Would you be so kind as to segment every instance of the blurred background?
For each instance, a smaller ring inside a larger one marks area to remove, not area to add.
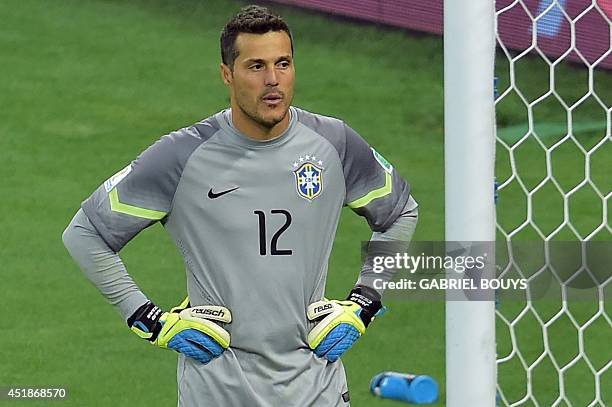
[[[219,38],[222,27],[244,4],[264,4],[283,16],[293,31],[297,75],[295,105],[314,112],[342,118],[382,153],[410,183],[420,207],[420,220],[415,239],[444,241],[443,62],[442,1],[307,1],[251,2],[228,0],[6,0],[0,3],[0,141],[2,230],[0,234],[0,311],[0,386],[65,386],[70,394],[63,406],[166,406],[176,404],[176,353],[152,349],[131,333],[123,321],[82,275],[63,247],[60,236],[81,203],[98,185],[122,168],[163,134],[194,123],[228,106],[229,99],[219,75]],[[393,406],[399,403],[377,399],[369,393],[369,380],[377,373],[388,370],[432,375],[441,385],[440,405],[444,405],[444,303],[393,300],[387,304],[390,309],[343,359],[347,369],[352,406]],[[162,307],[173,307],[186,293],[182,259],[161,226],[157,225],[144,231],[121,252],[129,272],[148,296]],[[371,235],[365,221],[345,209],[330,262],[327,297],[344,297],[353,285],[360,271],[360,243]],[[502,14],[515,23],[501,23],[500,39],[508,48],[498,53],[499,92],[511,86],[508,55],[518,55],[531,39],[531,21],[522,10],[541,7],[538,1],[525,1],[529,7],[511,7]],[[596,84],[609,109],[595,105],[584,109],[586,137],[596,137],[609,128],[612,85],[609,74],[610,58],[603,56]],[[525,132],[525,104],[518,96],[497,107],[500,136],[517,141]],[[556,67],[567,94],[580,96],[585,86],[585,66],[579,56],[569,55]],[[521,58],[521,88],[527,92],[544,87],[549,78],[542,68],[542,56]],[[551,33],[541,41],[543,55],[561,55],[564,51],[554,47],[568,35],[563,20],[555,19],[543,26]],[[598,58],[600,47],[609,51],[609,36],[587,29],[580,40],[588,45],[583,58]],[[522,191],[505,190],[509,223],[523,215],[522,208],[513,204]],[[554,138],[565,113],[550,108],[544,121]],[[528,176],[538,165],[527,147],[523,169]],[[611,165],[606,157],[599,173],[609,189]],[[508,387],[519,395],[526,383],[521,378],[509,380]],[[548,372],[541,383],[543,393],[555,391]],[[525,328],[526,338],[538,336],[540,325]],[[610,336],[605,330],[592,346],[601,347]],[[512,5],[499,0],[498,10]],[[576,390],[579,401],[586,385]]]

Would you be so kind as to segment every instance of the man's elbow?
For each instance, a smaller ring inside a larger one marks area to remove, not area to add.
[[[73,247],[73,242],[75,241],[75,237],[76,231],[72,221],[65,229],[62,234],[62,241],[67,250],[70,252],[72,247]]]

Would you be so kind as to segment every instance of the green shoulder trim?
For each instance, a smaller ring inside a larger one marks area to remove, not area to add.
[[[350,208],[356,209],[367,205],[375,199],[383,197],[391,193],[392,191],[392,175],[385,171],[385,184],[383,187],[373,190],[361,198],[358,199],[347,204]]]
[[[112,211],[126,214],[142,218],[154,220],[159,220],[165,217],[167,213],[165,212],[148,209],[141,208],[134,206],[126,204],[120,202],[118,195],[117,188],[113,188],[109,193],[110,205]]]

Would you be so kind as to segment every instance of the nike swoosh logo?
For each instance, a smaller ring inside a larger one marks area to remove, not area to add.
[[[214,193],[212,189],[213,188],[209,189],[208,194],[208,198],[213,199],[215,199],[221,197],[221,196],[231,192],[238,189],[240,187],[236,187],[234,188],[217,193]]]

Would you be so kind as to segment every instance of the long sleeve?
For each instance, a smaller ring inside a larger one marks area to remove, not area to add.
[[[79,265],[85,275],[101,293],[117,310],[126,320],[142,305],[148,301],[146,297],[129,275],[120,257],[104,241],[81,208],[79,210],[63,233],[63,242],[69,253]]]
[[[389,242],[384,244],[375,244],[376,256],[384,255],[394,256],[399,252],[406,251],[413,236],[418,222],[418,205],[411,195],[400,215],[386,231],[382,232],[373,232],[370,242]],[[357,284],[374,288],[382,296],[383,290],[374,287],[374,280],[391,281],[395,272],[394,270],[386,270],[381,273],[374,272],[371,262],[366,261],[363,266]],[[372,251],[368,251],[366,258],[370,258],[374,255]]]

